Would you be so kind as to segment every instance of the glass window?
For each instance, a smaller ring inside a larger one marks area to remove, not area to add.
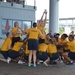
[[[68,24],[72,25],[72,20],[67,20],[67,24],[70,25]]]
[[[19,23],[19,27],[23,29],[24,31],[25,27],[27,29],[31,28],[31,26],[32,22],[30,21],[19,20],[9,19],[2,19],[2,26],[1,33],[3,38],[7,37],[5,35],[6,33],[12,31],[10,30],[14,27],[14,23],[17,22]]]
[[[67,21],[65,20],[60,20],[60,24],[62,25],[66,25],[67,23]]]
[[[23,25],[22,28],[24,31],[25,27],[27,29],[31,28],[31,21],[23,21]]]
[[[6,33],[11,31],[12,27],[12,20],[8,20],[4,19],[2,21],[2,35],[6,34]]]

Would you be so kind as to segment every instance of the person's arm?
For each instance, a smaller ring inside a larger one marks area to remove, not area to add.
[[[41,24],[43,20],[43,17],[45,12],[43,12],[43,14],[38,24],[38,25],[42,25]]]
[[[11,45],[9,45],[8,48],[9,51],[11,49]]]
[[[9,39],[8,43],[9,41],[8,50],[12,49],[11,48],[12,41],[10,41]]]
[[[43,25],[45,28],[47,17],[47,11],[45,9],[45,14],[44,25]]]
[[[22,30],[19,26],[19,28],[23,34],[24,32],[25,34],[24,30]]]

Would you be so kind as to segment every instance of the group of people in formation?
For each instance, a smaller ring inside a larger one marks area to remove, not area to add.
[[[42,64],[46,66],[49,66],[51,64],[57,64],[56,60],[58,61],[62,60],[65,64],[70,65],[74,64],[75,60],[75,43],[73,31],[70,35],[64,34],[62,34],[60,38],[60,34],[58,33],[51,34],[53,33],[46,34],[44,30],[44,29],[46,22],[47,15],[47,11],[45,10],[41,18],[41,19],[38,24],[34,22],[33,24],[33,28],[27,29],[26,28],[23,30],[19,27],[19,23],[17,22],[14,23],[14,29],[13,27],[10,33],[9,31],[6,35],[7,37],[4,42],[0,50],[1,53],[4,57],[7,63],[13,62],[12,61],[17,63],[20,64],[28,63],[28,66],[31,67],[31,66],[36,67],[37,64]],[[46,19],[42,20],[44,15],[45,15],[45,18]],[[22,35],[23,36],[25,35],[24,39],[22,39]]]

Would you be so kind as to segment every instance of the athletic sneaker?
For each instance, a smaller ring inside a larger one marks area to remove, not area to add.
[[[36,67],[36,64],[34,64],[33,67]]]
[[[72,62],[70,62],[65,65],[73,65],[75,63]]]
[[[49,65],[45,62],[42,63],[46,66],[47,66]]]
[[[9,56],[7,59],[7,63],[9,64],[11,60],[11,58]]]
[[[39,65],[44,62],[42,61],[41,60],[36,63]]]
[[[26,62],[24,62],[20,60],[19,59],[18,64],[24,64]]]
[[[29,67],[33,66],[31,65],[33,64],[28,64]]]

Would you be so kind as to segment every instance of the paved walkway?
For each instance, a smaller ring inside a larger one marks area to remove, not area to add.
[[[75,65],[71,66],[67,66],[63,64],[59,64],[61,63],[57,64],[59,65],[46,67],[42,65],[40,66],[35,67],[37,68],[30,67],[30,68],[26,65],[25,64],[21,65],[19,65],[16,63],[12,63],[8,64],[1,61],[0,62],[0,75],[75,75]],[[0,39],[0,46],[1,46],[4,40]],[[1,54],[0,57],[2,57]]]
[[[46,67],[42,65],[40,66],[35,67],[37,68],[29,67],[27,65],[23,64],[24,65],[19,65],[16,63],[12,63],[8,64],[0,61],[0,75],[75,75],[75,65],[73,66],[68,66],[61,64],[55,65],[57,66],[52,66]]]

